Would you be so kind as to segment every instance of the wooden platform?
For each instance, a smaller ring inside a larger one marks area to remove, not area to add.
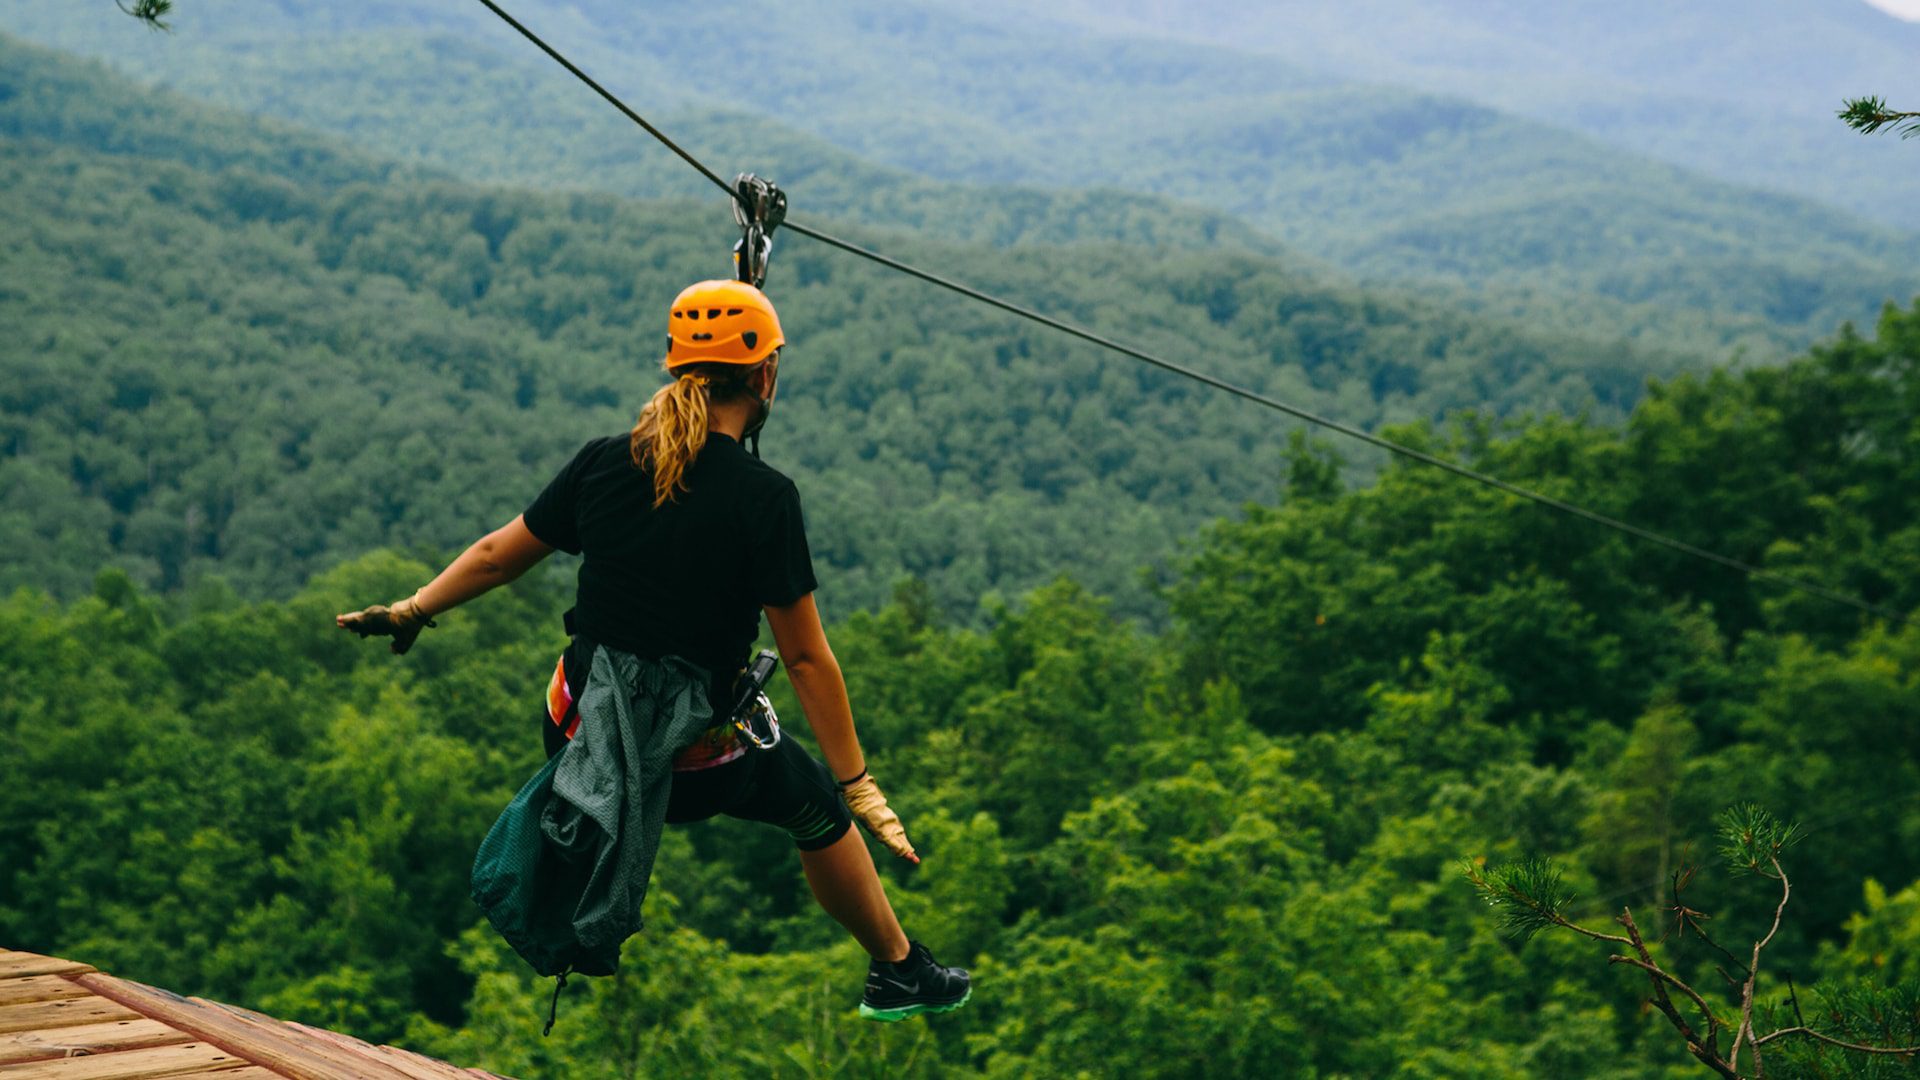
[[[199,998],[189,998],[101,973],[86,964],[0,948],[0,1080],[156,1080],[163,1077],[220,1080],[503,1080],[491,1073],[462,1068],[391,1046],[376,1046],[337,1033],[283,1021],[248,1010]]]

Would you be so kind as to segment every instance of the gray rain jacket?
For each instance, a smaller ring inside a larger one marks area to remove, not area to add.
[[[706,671],[675,656],[652,662],[602,644],[593,648],[590,675],[578,699],[579,727],[573,739],[520,790],[482,841],[472,871],[471,894],[500,934],[544,977],[570,970],[589,975],[611,975],[617,968],[621,944],[642,927],[641,909],[665,819],[673,758],[712,722]]]

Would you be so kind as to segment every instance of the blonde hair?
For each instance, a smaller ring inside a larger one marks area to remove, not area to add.
[[[630,434],[630,456],[636,467],[652,470],[655,508],[688,490],[684,475],[707,442],[710,424],[710,405],[714,400],[725,401],[749,392],[748,375],[760,365],[744,369],[730,365],[696,365],[685,370],[672,381],[658,390],[642,410]]]

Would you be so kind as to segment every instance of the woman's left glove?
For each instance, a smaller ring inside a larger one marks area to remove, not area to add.
[[[896,813],[888,806],[884,795],[872,777],[864,771],[854,780],[841,783],[843,796],[850,811],[866,830],[897,856],[917,864],[919,860]]]
[[[389,636],[394,639],[390,646],[392,653],[403,654],[410,649],[422,630],[437,625],[422,612],[414,596],[390,605],[374,605],[360,611],[336,615],[336,624],[365,638],[371,636]]]

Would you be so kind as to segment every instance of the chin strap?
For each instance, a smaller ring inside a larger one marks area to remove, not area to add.
[[[761,398],[759,402],[758,415],[755,421],[743,432],[742,441],[757,460],[761,457],[759,446],[761,433],[770,414],[771,403],[769,399]]]

